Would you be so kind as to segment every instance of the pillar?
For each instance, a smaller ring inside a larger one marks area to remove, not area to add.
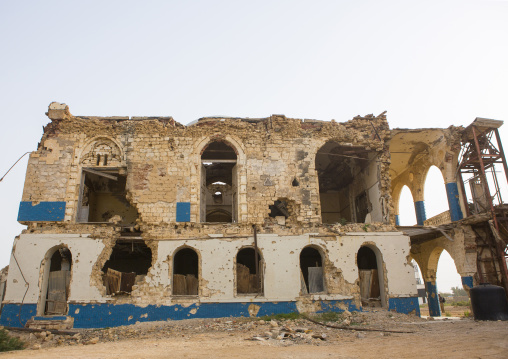
[[[460,205],[458,187],[456,182],[445,183],[449,207],[450,214],[451,218],[451,221],[457,221],[463,218],[463,214]]]
[[[473,277],[471,276],[462,276],[461,279],[462,284],[465,289],[469,292],[469,289],[473,288],[474,284],[473,283]]]
[[[400,223],[399,214],[396,214],[395,217],[395,224],[396,226],[400,226]]]
[[[417,225],[421,225],[423,226],[426,219],[426,215],[424,201],[422,200],[420,201],[415,201],[414,203],[416,215],[417,223]]]
[[[437,285],[432,283],[433,282],[429,281],[427,282],[426,283],[426,288],[428,299],[428,301],[429,315],[433,317],[440,316],[441,316],[441,313],[438,293],[437,289]]]

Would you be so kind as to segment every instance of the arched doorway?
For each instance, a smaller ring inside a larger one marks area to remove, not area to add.
[[[237,155],[235,149],[228,144],[222,141],[213,141],[206,146],[201,156],[201,187],[200,212],[201,222],[237,222],[237,199],[238,193],[236,164],[237,160]]]
[[[373,307],[386,306],[386,303],[383,267],[382,262],[381,254],[376,247],[368,245],[362,245],[357,254],[357,264],[359,272],[359,281],[361,300],[363,306]]]
[[[40,305],[37,311],[39,315],[65,315],[68,311],[68,300],[70,293],[70,284],[72,269],[72,255],[68,248],[63,246],[59,246],[53,248],[48,251],[45,257],[45,262],[43,272],[43,277],[41,291]]]
[[[174,256],[173,263],[173,282],[172,291],[173,295],[199,295],[199,257],[197,253],[193,248],[186,247],[177,251]]]
[[[239,251],[236,257],[236,270],[237,274],[236,279],[236,290],[237,294],[263,294],[263,269],[262,263],[263,263],[261,255],[258,249],[257,254],[254,248],[247,247],[249,248],[244,248]]]
[[[320,251],[314,247],[308,246],[303,249],[300,254],[301,285],[302,294],[308,294],[325,292],[325,286],[322,255]]]

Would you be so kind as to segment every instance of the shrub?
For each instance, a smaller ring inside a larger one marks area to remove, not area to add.
[[[300,319],[300,314],[296,312],[292,312],[290,313],[282,313],[268,316],[264,316],[260,317],[260,319],[265,321],[276,320],[285,320],[283,319],[290,320]]]
[[[0,352],[8,351],[17,350],[23,349],[25,344],[23,341],[18,338],[14,337],[11,337],[6,330],[2,329],[0,329]]]
[[[326,312],[318,314],[314,319],[317,321],[324,322],[336,322],[343,319],[341,313],[335,312],[329,311],[331,312]]]

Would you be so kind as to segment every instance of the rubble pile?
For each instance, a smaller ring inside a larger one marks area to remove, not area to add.
[[[107,342],[123,341],[133,339],[163,339],[174,338],[189,339],[194,336],[207,335],[217,335],[231,341],[235,339],[257,341],[263,344],[284,346],[298,344],[327,345],[330,341],[363,339],[369,336],[390,335],[389,333],[361,331],[366,328],[389,329],[395,329],[407,323],[423,322],[427,320],[417,317],[378,309],[370,311],[358,312],[326,313],[312,318],[326,325],[345,326],[351,330],[334,329],[313,323],[303,318],[293,319],[280,319],[276,316],[259,318],[229,318],[207,319],[193,319],[177,321],[155,322],[139,322],[133,325],[101,329],[76,329],[58,334],[47,331],[33,332],[29,333],[12,331],[10,335],[19,337],[27,343],[26,348],[37,349],[59,346],[90,345]]]

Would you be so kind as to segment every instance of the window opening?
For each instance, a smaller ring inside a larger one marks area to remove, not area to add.
[[[113,248],[111,255],[102,268],[104,274],[103,279],[106,290],[106,294],[110,295],[127,294],[132,292],[132,287],[138,283],[144,281],[152,262],[152,250],[141,240],[118,240]]]
[[[87,168],[83,168],[80,195],[78,209],[77,222],[83,223],[92,222],[108,222],[114,220],[125,226],[134,225],[138,216],[137,210],[126,198],[127,193],[126,188],[126,178],[125,171],[120,169]],[[104,157],[105,162],[108,157]]]
[[[369,210],[368,205],[368,196],[366,190],[366,176],[361,172],[369,165],[369,151],[362,148],[349,146],[343,146],[333,142],[328,142],[316,153],[315,166],[318,175],[322,222],[330,224],[335,223],[355,222],[363,223]]]
[[[278,200],[274,202],[274,204],[269,206],[270,211],[269,216],[273,218],[277,217],[278,216],[283,216],[287,219],[290,216],[288,208],[288,203],[282,200]]]
[[[236,277],[237,294],[263,294],[262,284],[263,282],[262,267],[262,259],[258,250],[258,263],[259,273],[256,274],[255,251],[253,248],[244,248],[238,252],[236,260],[237,278]]]
[[[236,167],[237,156],[233,148],[223,142],[217,141],[210,143],[203,152],[201,158],[201,222],[227,222],[231,223],[236,221],[237,194]]]
[[[46,315],[63,315],[67,314],[68,308],[67,303],[70,291],[70,281],[72,262],[71,252],[66,248],[60,248],[54,252],[50,260],[49,269],[46,296],[45,294],[44,313]]]
[[[173,295],[198,295],[199,281],[199,258],[196,252],[190,248],[183,248],[175,254],[173,262],[173,284],[172,291]]]
[[[359,279],[360,287],[360,293],[363,306],[380,307],[381,305],[380,279],[380,274],[378,270],[376,253],[370,248],[362,245],[357,254],[357,263],[359,271],[360,281]]]
[[[318,250],[311,247],[305,247],[300,254],[300,273],[302,294],[319,293],[325,291],[322,258]]]
[[[295,177],[292,182],[292,186],[295,187],[299,186],[299,182],[296,177]]]

